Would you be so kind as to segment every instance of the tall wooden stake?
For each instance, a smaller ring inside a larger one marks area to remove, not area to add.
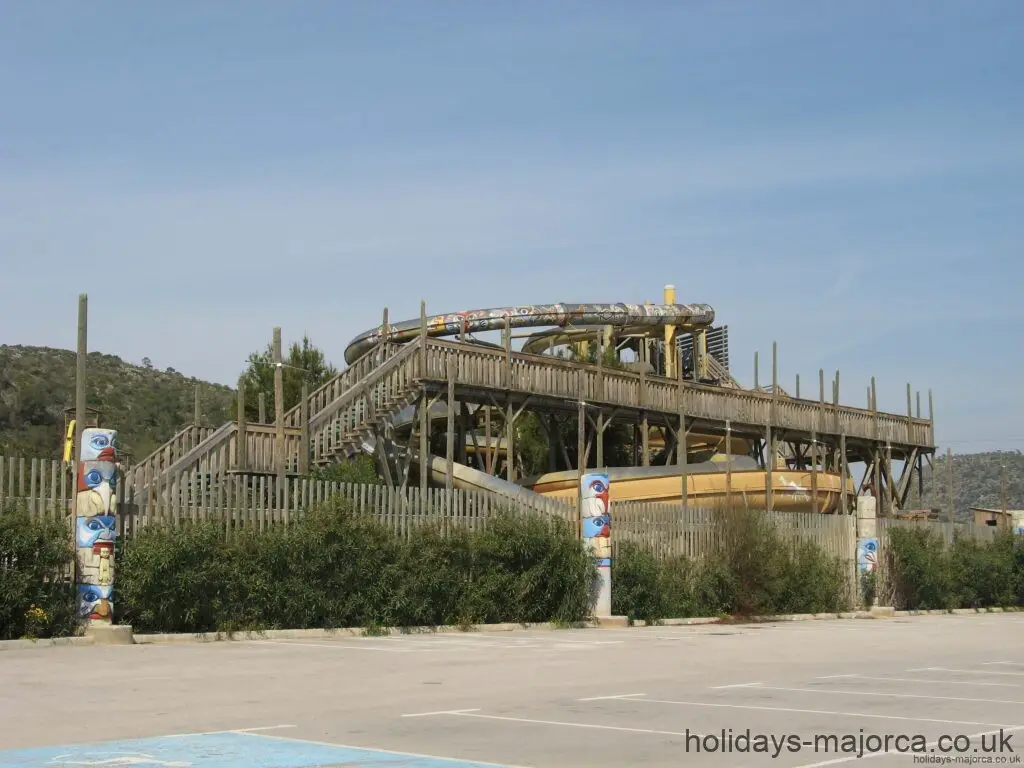
[[[76,419],[72,454],[73,478],[77,473],[77,463],[80,458],[81,442],[86,420],[86,362],[88,350],[87,340],[88,314],[88,302],[87,293],[79,294],[78,313],[76,376]],[[77,515],[77,493],[72,493],[72,509],[73,517]]]
[[[283,482],[285,470],[284,431],[283,416],[284,411],[282,340],[280,327],[275,327],[273,331],[274,386],[275,430],[275,448],[276,470],[280,481]]]

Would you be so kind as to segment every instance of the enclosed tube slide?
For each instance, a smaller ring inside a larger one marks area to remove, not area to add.
[[[706,304],[642,304],[558,303],[554,304],[525,305],[488,309],[464,311],[428,316],[426,322],[428,336],[439,337],[456,335],[462,332],[475,333],[502,330],[507,316],[510,328],[541,327],[613,326],[621,328],[675,326],[681,331],[712,326],[715,316],[713,308]],[[345,351],[346,363],[351,364],[379,342],[384,331],[381,326],[361,333],[351,341]],[[403,343],[415,340],[421,331],[421,320],[417,319],[387,325],[386,334],[389,341]]]

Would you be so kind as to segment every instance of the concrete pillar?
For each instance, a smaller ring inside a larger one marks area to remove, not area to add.
[[[117,451],[117,432],[109,429],[89,428],[83,430],[77,456],[75,511],[75,533],[77,561],[77,615],[90,625],[90,630],[113,626],[114,600],[114,567],[115,545],[118,528],[117,514],[119,467]],[[130,627],[123,630],[130,633]]]
[[[612,558],[611,535],[611,521],[609,497],[609,476],[603,473],[587,473],[580,476],[580,510],[583,545],[593,553],[598,570],[598,577],[593,585],[592,598],[595,616],[599,618],[611,617],[612,608],[611,599],[611,574]]]
[[[876,571],[879,549],[879,540],[877,536],[877,497],[866,495],[857,496],[856,529],[857,541],[856,558],[859,583],[863,584],[865,577]],[[873,598],[871,604],[866,606],[869,610],[874,604]]]

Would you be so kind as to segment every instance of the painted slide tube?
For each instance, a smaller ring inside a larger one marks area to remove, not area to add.
[[[713,308],[706,304],[646,304],[557,303],[553,304],[527,305],[465,311],[430,316],[426,317],[427,335],[433,337],[458,335],[464,328],[467,334],[501,330],[508,316],[510,328],[594,325],[625,327],[637,326],[670,327],[693,329],[712,326],[715,316]],[[345,349],[345,360],[350,365],[379,342],[383,328],[377,327],[356,336]],[[390,342],[405,343],[416,339],[420,331],[421,321],[417,319],[388,325],[387,332]]]

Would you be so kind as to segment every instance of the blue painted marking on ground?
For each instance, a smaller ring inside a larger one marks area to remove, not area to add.
[[[81,768],[87,766],[107,768],[253,768],[316,768],[326,766],[385,766],[389,768],[484,768],[491,764],[399,754],[368,749],[333,746],[303,741],[229,732],[186,736],[175,736],[4,751],[0,751],[0,768]]]

